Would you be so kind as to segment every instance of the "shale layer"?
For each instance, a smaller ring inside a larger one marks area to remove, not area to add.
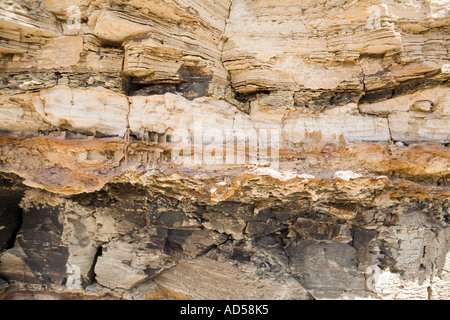
[[[446,0],[403,1],[215,0],[111,0],[9,0],[0,2],[0,298],[10,299],[450,299],[450,86],[450,3]]]

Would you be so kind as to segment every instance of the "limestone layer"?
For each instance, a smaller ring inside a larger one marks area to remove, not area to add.
[[[0,1],[0,295],[6,299],[36,298],[193,299],[448,299],[450,295],[450,228],[450,86],[450,4],[448,0],[319,1],[277,0],[150,0],[30,0]]]

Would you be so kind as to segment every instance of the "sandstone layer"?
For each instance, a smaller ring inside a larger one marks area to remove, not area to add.
[[[0,288],[4,299],[82,297],[103,299],[450,299],[450,85],[450,2],[446,0],[321,1],[181,0],[111,0],[5,0],[0,2]]]

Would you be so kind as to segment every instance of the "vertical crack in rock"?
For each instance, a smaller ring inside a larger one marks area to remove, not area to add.
[[[217,0],[143,1],[116,1],[105,6],[101,1],[10,1],[0,3],[0,279],[0,291],[9,286],[5,298],[78,295],[104,299],[408,299],[448,299],[450,278],[450,201],[450,109],[449,10],[444,1],[383,2],[372,4],[360,1],[279,1]]]
[[[16,182],[15,177],[7,178],[9,177],[0,175],[0,252],[13,248],[18,234],[23,225],[23,211],[20,206],[20,202],[23,195],[23,191],[15,187]]]
[[[92,261],[92,264],[87,274],[88,279],[90,282],[90,284],[94,283],[95,281],[96,276],[95,271],[95,267],[98,259],[102,254],[102,246],[99,246],[96,251],[94,257]]]
[[[226,34],[227,30],[227,26],[228,26],[232,8],[233,4],[233,0],[230,0],[230,4],[228,9],[228,13],[225,19],[224,29],[223,30],[222,35],[218,43],[219,43],[220,55],[220,61],[224,70],[227,70],[228,76],[227,78],[231,81],[231,76],[227,68],[225,67],[223,57],[223,53],[225,44],[228,39],[227,38]]]
[[[122,161],[123,160],[125,164],[127,163],[129,151],[130,151],[130,142],[131,144],[130,137],[131,132],[130,125],[130,121],[131,103],[132,103],[129,98],[130,97],[126,97],[127,99],[127,105],[126,124],[126,129],[124,138],[125,142]]]
[[[3,251],[13,248],[17,236],[22,226],[23,220],[22,216],[23,214],[23,210],[20,208],[18,208],[18,215],[16,224],[14,228],[11,233],[10,238],[5,241],[2,249],[0,250]]]

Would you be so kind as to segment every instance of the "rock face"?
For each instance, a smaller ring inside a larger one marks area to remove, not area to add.
[[[105,299],[450,299],[450,86],[450,1],[407,1],[189,0],[175,1],[29,0],[0,2],[0,292],[5,299],[83,297]]]

